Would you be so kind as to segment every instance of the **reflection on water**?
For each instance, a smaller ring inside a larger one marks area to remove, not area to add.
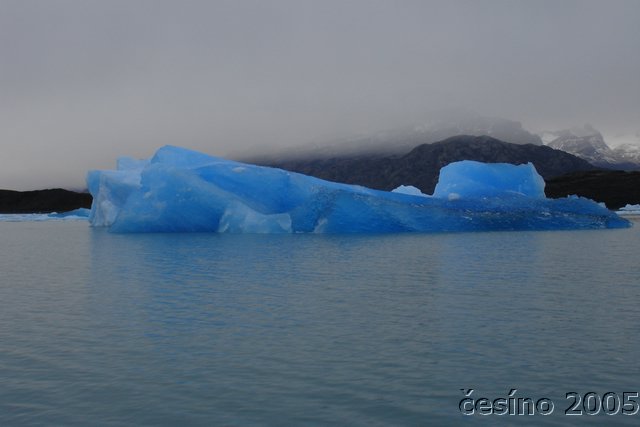
[[[632,424],[636,417],[565,417],[566,403],[565,392],[634,391],[638,384],[636,324],[640,315],[637,258],[639,229],[591,231],[366,236],[165,234],[115,235],[77,223],[21,224],[1,224],[0,264],[5,281],[0,288],[0,421],[5,425],[457,425],[463,422],[549,425],[572,423]],[[552,416],[522,419],[460,415],[461,388],[475,388],[477,397],[502,397],[514,387],[521,396],[548,397],[557,404]]]

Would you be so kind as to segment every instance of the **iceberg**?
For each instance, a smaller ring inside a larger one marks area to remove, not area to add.
[[[91,211],[85,208],[79,208],[73,210],[59,213],[55,212],[48,214],[48,218],[61,219],[88,219],[90,215]]]
[[[150,232],[289,233],[382,233],[405,232],[459,232],[466,231],[588,229],[629,227],[630,222],[590,200],[574,196],[562,199],[547,199],[544,194],[544,182],[532,165],[486,164],[470,161],[452,163],[441,170],[439,182],[433,195],[426,196],[406,188],[391,192],[326,181],[313,177],[274,168],[258,166],[214,157],[198,152],[174,146],[161,147],[149,160],[119,159],[115,170],[96,170],[88,172],[87,183],[93,199],[89,220],[93,227],[107,227],[110,231],[119,233]]]

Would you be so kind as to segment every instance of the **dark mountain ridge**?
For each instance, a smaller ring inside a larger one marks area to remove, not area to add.
[[[91,208],[92,198],[89,193],[81,193],[58,188],[52,189],[26,191],[0,190],[0,213],[7,214],[64,212],[80,208]]]
[[[531,162],[545,179],[577,171],[584,171],[597,169],[593,165],[568,153],[545,146],[529,144],[512,144],[487,136],[477,136],[463,135],[449,138],[439,142],[419,145],[404,155],[385,155],[379,154],[339,156],[328,158],[284,159],[280,161],[271,160],[259,163],[309,175],[332,181],[361,185],[372,188],[384,190],[391,190],[401,185],[411,185],[420,189],[423,193],[432,194],[438,179],[440,169],[450,163],[462,160],[471,160],[494,163],[501,162],[519,164]]]
[[[606,170],[576,172],[546,180],[545,192],[547,197],[554,198],[564,197],[572,194],[586,197],[599,202],[603,202],[610,209],[618,210],[628,204],[640,204],[640,172],[636,171]]]

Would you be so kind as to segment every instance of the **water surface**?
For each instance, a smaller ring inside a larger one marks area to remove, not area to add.
[[[640,416],[565,416],[565,393],[640,391],[638,323],[640,319],[639,253],[640,228],[595,231],[369,235],[249,235],[175,234],[113,235],[82,222],[0,223],[0,380],[0,425],[78,425],[173,425],[295,425],[404,426],[476,424],[551,425],[579,424],[636,425]],[[515,388],[517,397],[548,398],[557,406],[550,416],[463,416],[459,409],[463,389],[475,388],[474,397],[500,398]]]

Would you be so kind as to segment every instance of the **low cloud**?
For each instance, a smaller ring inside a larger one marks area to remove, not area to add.
[[[590,123],[606,135],[635,134],[640,126],[640,57],[638,53],[640,1],[539,1],[535,2],[491,1],[233,1],[47,1],[37,1],[3,1],[0,5],[0,136],[3,152],[0,162],[0,187],[25,189],[52,186],[82,186],[86,169],[112,166],[117,155],[147,156],[164,143],[181,145],[224,156],[239,150],[297,145],[419,123],[433,110],[461,106],[486,114],[519,120],[530,130],[555,129]]]

